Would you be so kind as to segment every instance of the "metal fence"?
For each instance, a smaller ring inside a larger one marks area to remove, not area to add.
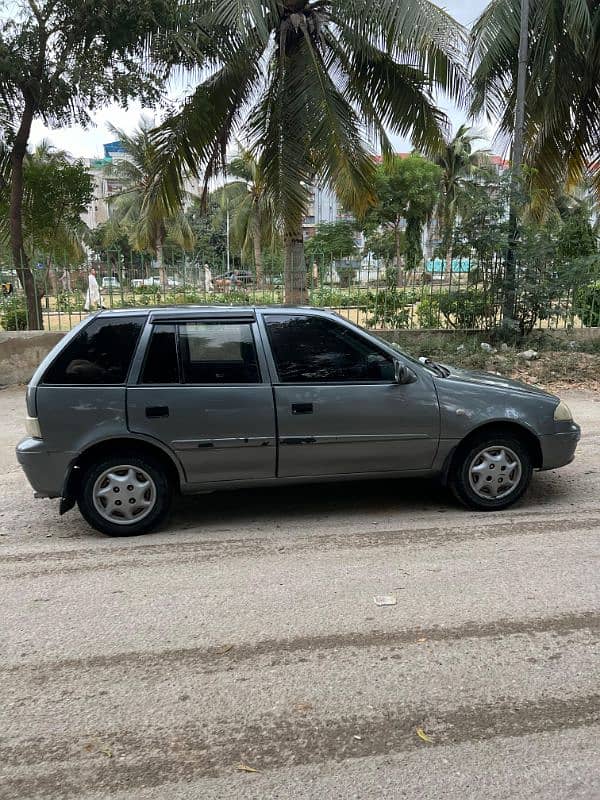
[[[306,260],[306,304],[333,309],[351,321],[372,329],[422,329],[491,330],[501,324],[505,282],[503,262],[499,255],[482,262],[458,257],[450,262],[431,258],[421,270],[407,271],[371,258],[348,258],[326,253]],[[115,251],[83,267],[40,260],[32,269],[36,290],[41,298],[41,327],[55,331],[68,330],[99,305],[113,309],[144,306],[194,304],[244,304],[269,305],[285,303],[281,262],[265,264],[263,275],[258,277],[253,267],[233,263],[228,271],[222,263],[214,267],[200,259],[174,258],[160,270],[149,260],[138,259],[127,264],[121,254]],[[517,266],[515,332],[524,335],[535,329],[563,329],[600,325],[600,263],[596,257],[568,265],[539,263]],[[0,267],[0,329],[27,329],[29,321],[23,289],[14,270]],[[89,291],[91,266],[100,290],[100,305]]]

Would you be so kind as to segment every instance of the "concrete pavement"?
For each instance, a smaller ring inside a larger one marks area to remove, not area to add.
[[[0,390],[0,470],[4,476],[0,526],[0,568],[3,612],[0,633],[0,797],[138,800],[229,798],[597,798],[600,794],[598,739],[600,731],[600,462],[600,398],[590,393],[564,395],[585,431],[576,462],[563,470],[536,475],[530,493],[516,508],[495,515],[460,510],[436,485],[425,481],[365,483],[214,495],[181,500],[164,531],[141,538],[108,539],[89,529],[76,510],[59,519],[56,501],[36,501],[15,462],[13,448],[24,411],[22,390]],[[395,594],[397,605],[378,608],[372,598],[379,594]]]

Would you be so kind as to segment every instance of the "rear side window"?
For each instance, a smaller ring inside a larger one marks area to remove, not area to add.
[[[74,385],[121,384],[125,382],[140,333],[146,320],[140,317],[127,319],[121,318],[96,318],[83,328],[76,336],[57,356],[44,375],[43,382],[47,384]]]
[[[219,384],[256,383],[260,382],[260,375],[255,344],[250,323],[195,323],[180,324],[179,329],[179,343],[183,382],[197,384]]]

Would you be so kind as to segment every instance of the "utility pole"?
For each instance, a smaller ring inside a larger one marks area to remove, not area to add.
[[[524,144],[525,100],[527,80],[529,12],[529,0],[521,0],[520,35],[518,57],[517,85],[513,139],[511,151],[511,177],[509,207],[508,242],[506,254],[502,317],[503,325],[507,327],[514,321],[516,301],[516,247],[519,236],[519,213]]]

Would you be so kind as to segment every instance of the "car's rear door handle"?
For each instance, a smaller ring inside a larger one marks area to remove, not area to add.
[[[293,415],[310,414],[314,413],[313,412],[313,403],[294,403],[291,407]]]
[[[169,406],[151,406],[145,408],[146,418],[154,418],[169,417]]]

